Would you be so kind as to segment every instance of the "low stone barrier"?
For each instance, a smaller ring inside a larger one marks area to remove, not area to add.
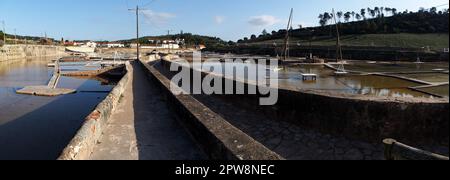
[[[92,77],[101,75],[111,71],[119,71],[125,66],[121,65],[117,65],[119,66],[114,66],[103,68],[98,70],[82,71],[70,72],[62,73],[63,76],[76,77],[76,76],[83,77]]]
[[[84,123],[81,128],[74,137],[69,144],[64,150],[58,159],[61,160],[84,160],[89,159],[89,157],[92,152],[95,145],[98,141],[104,129],[111,114],[114,110],[118,104],[121,97],[125,90],[126,86],[133,74],[131,66],[127,61],[126,66],[127,73],[113,89],[109,95],[100,103],[90,115],[86,118]]]
[[[141,62],[148,72],[149,77],[161,88],[165,95],[169,104],[177,113],[180,121],[192,135],[197,142],[211,159],[224,160],[283,160],[283,158],[246,134],[234,126],[217,114],[191,96],[183,94],[179,95],[174,95],[170,89],[171,81],[153,67],[145,62]]]

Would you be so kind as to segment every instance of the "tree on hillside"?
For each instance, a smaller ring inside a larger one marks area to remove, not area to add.
[[[319,14],[318,18],[321,20],[323,20],[324,19],[324,15],[323,14]]]
[[[421,13],[427,12],[426,11],[426,9],[424,7],[420,7],[418,12]]]
[[[353,21],[355,21],[355,18],[356,14],[353,10],[351,13],[351,14],[353,18]]]
[[[253,40],[254,40],[258,37],[257,36],[253,34],[254,35],[251,35],[250,39]]]
[[[437,14],[437,8],[436,7],[433,7],[430,9],[430,13],[433,14]]]
[[[320,19],[319,23],[322,27],[326,25],[326,21],[322,18],[323,19]]]
[[[376,15],[376,17],[380,17],[380,8],[379,7],[375,7],[374,10],[374,11]]]
[[[332,15],[330,13],[326,12],[323,14],[321,14],[317,17],[321,20],[319,22],[321,26],[324,26],[328,24],[328,21],[332,19]]]
[[[369,13],[372,17],[373,18],[377,17],[376,16],[376,10],[372,10],[372,8],[369,12]]]
[[[277,31],[273,30],[271,33],[272,35],[276,35],[277,33]]]
[[[359,14],[356,14],[356,18],[359,22],[362,18],[363,17]]]
[[[397,9],[396,8],[392,8],[392,10],[391,10],[393,15],[396,15],[397,13]]]
[[[360,14],[365,21],[366,17],[366,15],[365,17],[366,13],[366,9],[361,9],[360,12],[362,14]]]
[[[336,14],[338,18],[338,21],[341,22],[341,19],[343,15],[343,12],[342,11],[338,11]]]
[[[324,18],[327,25],[328,21],[330,21],[333,17],[333,15],[331,13],[325,12],[324,14]]]
[[[392,8],[388,7],[387,7],[383,10],[385,10],[387,16],[390,12],[393,16],[392,12]]]
[[[349,21],[351,17],[351,13],[350,12],[346,12],[344,15],[344,18],[345,22],[349,22]]]
[[[265,28],[264,30],[263,30],[261,35],[264,36],[270,35],[269,34]]]

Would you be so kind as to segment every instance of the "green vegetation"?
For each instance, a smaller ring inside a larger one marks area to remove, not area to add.
[[[3,46],[4,44],[3,39],[4,41],[4,34],[1,30],[0,32],[0,46]]]
[[[392,47],[413,48],[420,49],[428,46],[430,50],[441,51],[449,46],[449,34],[441,34],[437,33],[433,34],[420,34],[402,33],[397,34],[373,34],[351,35],[345,35],[341,37],[341,44],[344,46],[355,46]],[[311,43],[312,46],[334,46],[336,43],[336,39],[333,37],[324,37],[320,38],[315,38],[308,40],[297,38],[291,39],[291,43],[303,46],[307,46]],[[261,45],[271,45],[275,44],[282,45],[285,39],[275,39],[273,40],[269,40],[258,42],[250,43],[248,44]]]
[[[3,41],[4,36],[6,36],[7,44],[16,44],[14,43],[21,44],[27,44],[25,43],[32,44],[39,44],[43,38],[43,37],[30,36],[26,36],[18,35],[17,36],[10,34],[4,34],[1,30],[0,32],[0,41]],[[49,41],[58,42],[51,38],[47,38]],[[15,41],[15,38],[17,38],[17,41]]]
[[[363,9],[359,11],[345,12],[337,11],[336,16],[342,40],[342,45],[347,46],[363,46],[386,47],[419,48],[429,46],[431,50],[435,50],[442,51],[443,48],[448,48],[449,44],[448,27],[448,9],[444,11],[437,11],[437,8],[432,8],[428,10],[422,9],[415,13],[410,11],[398,12],[395,8],[379,7]],[[289,32],[291,39],[291,43],[294,42],[298,45],[303,46],[313,45],[324,46],[332,46],[336,44],[336,34],[333,13],[326,12],[319,15],[319,21],[321,26],[315,27],[292,29]],[[269,35],[265,29],[260,36],[251,35],[251,38],[244,38],[238,41],[240,44],[267,45],[271,44],[281,46],[283,42],[287,30],[272,31]]]
[[[139,39],[140,43],[143,44],[149,44],[151,43],[147,40],[177,40],[175,39],[183,40],[184,38],[184,46],[191,47],[191,46],[200,45],[204,45],[208,47],[214,46],[218,46],[230,43],[234,43],[232,42],[226,42],[221,39],[217,37],[213,37],[198,35],[193,34],[189,33],[181,33],[179,34],[171,35],[151,36],[146,36]],[[128,44],[136,41],[136,39],[132,39],[128,40],[119,41],[126,44]]]

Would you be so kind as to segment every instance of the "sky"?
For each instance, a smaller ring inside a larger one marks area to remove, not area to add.
[[[170,33],[190,32],[191,33],[219,37],[225,40],[237,40],[254,34],[259,35],[265,28],[269,33],[273,30],[285,29],[288,20],[290,8],[294,8],[294,15],[293,22],[294,26],[318,26],[318,14],[325,12],[330,12],[333,8],[337,11],[353,11],[358,12],[362,8],[379,6],[396,8],[400,11],[407,9],[411,11],[417,11],[420,7],[429,8],[442,5],[439,9],[448,8],[448,0],[312,0],[183,0],[0,0],[0,29],[2,20],[6,25],[6,32],[12,34],[16,33],[20,35],[46,36],[57,39],[63,38],[70,40],[111,40],[129,39],[135,37],[136,25],[135,12],[128,10],[140,5],[143,9],[140,14],[141,35],[160,35]]]

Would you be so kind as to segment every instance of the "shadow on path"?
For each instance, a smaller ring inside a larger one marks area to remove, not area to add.
[[[174,114],[169,108],[160,91],[149,79],[142,67],[139,63],[136,62],[132,64],[134,68],[133,83],[133,100],[135,123],[135,129],[139,154],[139,159],[166,160],[188,160],[205,159],[205,156],[183,127],[179,123],[176,119]]]

